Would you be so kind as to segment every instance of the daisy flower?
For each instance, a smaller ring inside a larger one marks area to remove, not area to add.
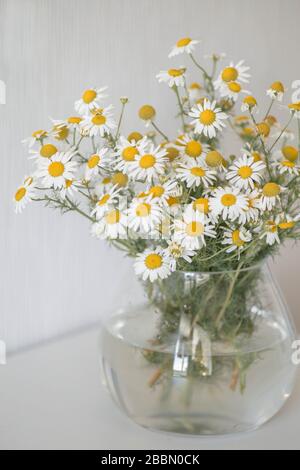
[[[270,98],[275,100],[282,101],[283,96],[285,89],[284,90],[284,86],[281,81],[277,81],[273,83],[272,84],[268,89],[266,93]]]
[[[84,91],[81,97],[82,98],[75,102],[75,110],[80,113],[78,114],[84,115],[88,114],[88,112],[95,108],[99,108],[101,100],[107,96],[102,93],[107,89],[107,87],[103,87],[101,88],[91,88]]]
[[[91,230],[91,234],[96,237],[102,239],[108,239],[127,238],[127,217],[123,212],[116,208],[111,208],[105,212],[100,220],[93,224]]]
[[[109,149],[104,147],[100,149],[97,149],[96,153],[92,154],[87,160],[85,168],[85,178],[86,180],[90,180],[93,176],[97,175],[99,171],[105,169],[110,162],[111,161],[109,155]]]
[[[299,154],[298,149],[293,146],[287,145],[281,148],[281,152],[284,158],[292,162],[295,162],[297,159]]]
[[[226,187],[224,188],[218,188],[214,191],[213,195],[210,200],[210,204],[213,215],[216,216],[221,215],[224,220],[230,219],[229,220],[233,221],[239,217],[243,211],[243,210],[247,208],[247,199],[245,195],[241,194],[239,188],[235,187]]]
[[[104,108],[96,108],[91,111],[91,115],[87,116],[80,124],[82,130],[90,136],[99,136],[103,137],[107,134],[110,134],[113,129],[117,127],[111,113],[113,106],[109,105],[108,107]]]
[[[185,52],[189,54],[193,52],[195,45],[199,43],[201,41],[190,39],[192,38],[186,37],[178,40],[176,44],[172,49],[168,57],[172,57]]]
[[[230,245],[226,252],[229,253],[235,250],[241,251],[245,246],[245,243],[251,241],[252,237],[250,232],[245,229],[245,228],[242,227],[238,229],[234,229],[226,230],[224,233],[224,239],[221,243],[225,245]]]
[[[36,142],[42,142],[42,140],[48,136],[48,133],[44,130],[36,130],[38,131],[34,131],[31,136],[21,141],[22,143],[23,144],[28,145],[29,148],[33,147]]]
[[[288,109],[289,108],[291,113],[294,114],[297,119],[299,119],[300,117],[300,101],[297,102],[293,103],[292,103],[288,105]]]
[[[286,214],[282,213],[277,216],[275,220],[276,223],[280,230],[289,230],[293,228],[294,228],[295,224],[299,221],[300,215],[294,216],[294,217],[288,214]]]
[[[255,183],[260,183],[262,176],[260,172],[266,168],[265,164],[261,161],[255,162],[253,157],[248,157],[247,155],[243,155],[242,157],[237,160],[229,167],[226,177],[230,182],[241,189],[254,188]]]
[[[156,112],[155,108],[151,105],[145,104],[147,105],[143,105],[139,110],[138,114],[141,120],[142,119],[145,123],[146,127],[148,127],[151,123],[155,117],[156,113]]]
[[[176,270],[178,260],[182,258],[183,259],[189,263],[191,263],[192,259],[192,258],[196,253],[195,251],[188,249],[176,241],[172,240],[168,240],[167,243],[168,244],[167,248],[163,250],[163,252],[170,260],[170,268],[172,272]]]
[[[300,168],[299,165],[296,164],[295,161],[286,160],[282,160],[274,164],[275,168],[276,167],[280,174],[299,175]]]
[[[59,151],[56,145],[55,145],[51,143],[46,143],[48,144],[44,144],[38,149],[40,150],[30,150],[31,157],[28,158],[43,158],[47,159],[53,157]]]
[[[205,165],[204,159],[198,158],[193,161],[189,161],[185,163],[182,163],[180,167],[175,170],[180,180],[186,182],[188,188],[194,188],[199,186],[202,184],[206,188],[214,184],[214,182],[216,179],[216,172]]]
[[[239,97],[239,93],[244,93],[249,94],[249,91],[246,90],[242,88],[242,86],[237,82],[233,81],[225,84],[220,89],[220,96],[223,98],[230,99],[234,101],[235,103]]]
[[[192,136],[188,135],[183,135],[177,139],[177,147],[179,150],[181,155],[185,161],[198,158],[199,157],[206,155],[207,152],[209,147],[205,144],[203,144],[199,141],[194,139]]]
[[[115,162],[116,166],[115,168],[120,171],[126,174],[129,174],[132,168],[132,164],[136,159],[137,155],[139,155],[140,150],[144,149],[148,143],[147,137],[145,137],[138,141],[132,140],[127,139],[121,136],[117,145],[117,152],[114,154],[116,158]]]
[[[246,191],[245,195],[247,200],[247,206],[241,213],[239,217],[239,223],[243,224],[248,223],[252,221],[257,221],[259,216],[259,206],[260,194],[258,190],[254,189],[255,190],[250,190]]]
[[[91,215],[96,215],[96,217],[100,219],[107,210],[110,209],[117,204],[119,197],[120,188],[119,190],[116,185],[112,187],[106,192],[103,191],[99,196],[99,198],[94,208],[91,213]]]
[[[140,231],[143,233],[148,233],[150,236],[150,232],[157,228],[161,220],[162,214],[161,209],[157,203],[153,201],[147,201],[143,199],[139,198],[135,198],[132,202],[127,212],[128,216],[128,227],[136,232]]]
[[[33,182],[33,177],[27,177],[24,181],[23,185],[18,188],[14,196],[15,212],[20,214],[27,204],[31,201],[33,197],[36,193]]]
[[[147,197],[146,200],[151,200],[166,205],[169,198],[173,196],[175,197],[181,195],[181,190],[178,185],[177,181],[173,180],[165,182],[161,184],[158,183],[150,187],[146,192]]]
[[[201,94],[202,88],[200,84],[196,82],[192,82],[188,87],[188,92],[189,98],[191,101],[195,101],[199,99],[201,96]]]
[[[168,257],[166,257],[160,249],[150,250],[152,249],[147,249],[142,253],[137,256],[134,265],[135,272],[139,276],[145,281],[149,279],[152,282],[158,279],[164,279],[168,277],[171,273],[170,265],[170,261]]]
[[[272,182],[268,182],[263,186],[260,199],[259,200],[259,205],[261,210],[272,210],[272,209],[280,199],[280,195],[283,189],[281,186],[276,183]]]
[[[262,239],[266,236],[266,242],[268,245],[272,245],[277,242],[278,243],[280,243],[280,241],[278,233],[278,227],[275,221],[273,220],[267,220],[258,230],[262,231],[262,233],[259,238]]]
[[[247,95],[243,100],[242,102],[241,109],[244,113],[246,111],[250,111],[252,110],[257,106],[257,102],[255,98],[251,95]]]
[[[64,183],[64,184],[60,190],[60,195],[63,199],[67,196],[74,196],[75,193],[79,191],[78,190],[83,188],[82,182],[81,181],[77,181],[74,179],[66,179]]]
[[[205,99],[203,105],[199,104],[193,107],[189,115],[195,119],[190,123],[195,126],[195,133],[203,134],[207,137],[212,138],[216,136],[216,130],[222,130],[222,127],[226,127],[223,121],[229,117],[221,111],[221,108],[216,107],[216,101],[211,102]]]
[[[236,82],[238,85],[240,82],[245,83],[249,83],[250,74],[246,72],[251,68],[244,65],[244,60],[242,60],[236,64],[236,65],[232,62],[220,72],[219,77],[215,80],[214,85],[217,90],[227,86],[227,84],[231,82]]]
[[[41,184],[45,187],[53,187],[54,189],[63,187],[65,183],[65,180],[70,180],[74,179],[76,171],[78,170],[78,163],[71,160],[75,153],[69,152],[61,152],[57,153],[50,158],[44,159],[40,159],[38,162],[38,166],[37,170],[35,174],[38,178],[41,178]]]
[[[192,250],[197,250],[202,248],[206,244],[205,239],[206,236],[211,237],[215,237],[216,233],[209,221],[204,214],[194,210],[191,204],[184,212],[181,219],[175,219],[174,224],[174,240],[179,243],[186,248]]]
[[[178,69],[174,69],[174,68],[159,72],[156,76],[157,77],[159,82],[164,82],[168,83],[169,87],[173,87],[174,85],[178,87],[184,87],[185,83],[184,76],[184,74],[186,70],[183,66]]]
[[[161,146],[156,147],[152,144],[148,150],[144,149],[141,149],[140,154],[136,158],[132,165],[131,177],[145,181],[152,182],[154,178],[156,178],[161,175],[165,172],[165,165],[168,160],[166,156],[167,154],[166,150],[161,148]]]

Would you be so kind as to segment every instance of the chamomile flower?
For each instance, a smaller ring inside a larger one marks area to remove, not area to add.
[[[31,136],[23,140],[22,139],[22,144],[28,145],[29,148],[33,147],[36,142],[42,142],[44,138],[46,138],[48,135],[47,131],[43,130],[36,130],[38,131],[34,131]]]
[[[93,154],[88,157],[85,167],[85,178],[86,180],[90,180],[91,178],[99,173],[99,170],[105,170],[110,162],[111,160],[110,156],[109,155],[109,149],[104,147],[103,148],[99,149]]]
[[[35,195],[36,193],[35,188],[33,182],[33,177],[28,177],[24,180],[23,184],[19,187],[15,193],[14,197],[15,211],[17,213],[21,213],[22,211],[25,207],[32,199]]]
[[[251,111],[255,108],[257,107],[257,102],[255,98],[251,95],[247,95],[243,100],[242,102],[241,109],[243,112],[247,111]]]
[[[168,57],[172,57],[185,52],[189,54],[193,52],[195,45],[199,43],[200,41],[192,39],[188,37],[186,37],[178,40],[176,44],[172,49]]]
[[[169,258],[164,255],[160,249],[150,250],[152,249],[147,249],[142,253],[137,256],[134,264],[135,272],[139,276],[145,281],[149,279],[152,282],[158,279],[164,279],[168,277],[171,273],[170,262]]]
[[[299,165],[297,165],[295,161],[285,160],[281,160],[273,165],[276,167],[280,174],[299,175],[300,169]]]
[[[84,91],[81,97],[78,101],[75,102],[75,109],[79,114],[83,115],[87,115],[89,111],[90,111],[95,108],[99,108],[101,100],[107,96],[102,93],[107,89],[107,87],[103,87],[101,88],[91,88]]]
[[[216,216],[221,215],[224,220],[228,219],[232,221],[236,220],[247,207],[247,199],[245,195],[241,194],[239,188],[235,187],[227,187],[223,188],[217,188],[214,192],[210,200],[210,204],[213,215]]]
[[[245,194],[247,201],[247,205],[244,209],[240,214],[238,221],[242,224],[248,223],[253,221],[255,222],[258,220],[259,216],[259,207],[260,195],[259,190],[255,189],[253,190],[247,190]]]
[[[277,225],[280,230],[290,230],[294,228],[296,223],[297,222],[298,222],[300,217],[299,213],[297,216],[292,216],[289,214],[282,213],[278,215],[277,216],[275,220],[275,221]]]
[[[289,161],[294,162],[296,161],[299,155],[299,152],[297,148],[293,146],[289,145],[286,145],[281,148],[281,152],[284,158]]]
[[[195,126],[195,133],[203,134],[207,137],[212,138],[216,136],[216,129],[221,131],[223,127],[226,127],[223,121],[229,117],[226,114],[222,112],[221,108],[217,108],[216,101],[211,102],[205,99],[203,105],[199,104],[193,107],[189,115],[194,118],[191,124]]]
[[[135,198],[132,202],[127,212],[128,214],[128,224],[129,228],[136,232],[148,233],[149,234],[157,228],[161,220],[162,216],[162,212],[160,207],[156,202],[148,200],[141,198]]]
[[[268,96],[274,100],[276,99],[278,101],[282,101],[283,96],[285,89],[284,90],[284,86],[281,81],[277,81],[273,83],[272,83],[270,87],[268,89],[266,93]]]
[[[260,183],[262,176],[261,172],[266,168],[265,164],[261,161],[255,162],[253,157],[248,157],[247,155],[243,155],[242,157],[237,160],[229,167],[226,177],[230,182],[239,188],[242,189],[254,188],[255,183]]]
[[[257,230],[262,232],[259,238],[262,239],[266,236],[266,243],[269,245],[274,245],[275,242],[280,243],[280,239],[278,233],[278,226],[274,220],[268,220]]]
[[[80,180],[70,179],[66,179],[63,186],[61,187],[60,191],[60,195],[63,199],[67,196],[74,196],[76,192],[84,187],[81,181]]]
[[[259,205],[261,210],[266,210],[270,211],[280,200],[280,195],[283,190],[283,188],[278,184],[274,182],[267,182],[263,187],[261,192],[261,196],[259,200]]]
[[[116,124],[112,116],[111,110],[114,106],[110,105],[105,108],[96,108],[92,110],[90,115],[85,117],[85,118],[80,125],[82,130],[87,133],[90,137],[99,136],[103,137],[107,134],[110,134],[112,130],[116,128]]]
[[[180,180],[186,182],[187,187],[189,188],[193,187],[194,188],[202,185],[206,188],[214,184],[214,182],[216,179],[216,172],[207,167],[203,159],[199,158],[193,161],[189,161],[181,164],[179,168],[175,169]]]
[[[167,158],[167,151],[159,146],[155,148],[153,144],[147,149],[141,149],[140,153],[136,156],[136,160],[132,163],[131,177],[137,179],[138,179],[152,183],[153,179],[158,177],[163,174],[164,174],[166,166]]]
[[[59,150],[57,146],[51,143],[45,143],[47,144],[42,144],[38,150],[30,150],[30,152],[31,156],[28,158],[38,159],[42,158],[43,159],[48,159],[52,157],[59,152]]]
[[[188,91],[189,99],[192,101],[196,101],[201,98],[202,87],[199,83],[195,82],[192,82],[188,87]]]
[[[154,107],[152,105],[146,104],[140,108],[138,112],[138,116],[144,121],[146,127],[149,127],[151,123],[154,119],[156,115],[156,111]]]
[[[230,245],[226,252],[229,253],[236,250],[241,251],[244,247],[245,249],[245,244],[250,241],[251,241],[252,237],[250,232],[243,227],[241,227],[237,229],[230,229],[225,231],[224,234],[224,239],[221,243],[225,245]]]
[[[236,65],[232,62],[220,72],[219,77],[215,80],[214,85],[217,90],[226,87],[228,83],[233,82],[238,84],[243,83],[249,83],[250,74],[248,73],[249,67],[244,65],[244,60],[242,60],[236,64]]]
[[[240,94],[240,93],[244,93],[249,94],[249,91],[243,89],[240,83],[234,81],[223,84],[225,85],[220,88],[220,96],[223,98],[230,99],[235,102],[239,98]]]
[[[126,174],[130,174],[132,168],[132,164],[136,159],[137,155],[147,146],[148,142],[146,136],[137,142],[133,139],[132,141],[121,136],[118,144],[116,153],[114,154],[116,158],[115,162],[116,166],[116,170],[120,171]]]
[[[183,66],[178,69],[173,68],[166,70],[168,71],[163,71],[159,72],[156,76],[157,77],[159,82],[164,82],[168,83],[169,87],[174,87],[172,86],[181,87],[179,86],[184,87],[185,83],[184,77],[185,71],[186,70]]]
[[[192,135],[187,135],[185,134],[177,139],[177,147],[183,160],[186,161],[193,160],[203,156],[208,152],[208,145],[202,143],[198,140],[194,139]]]
[[[295,102],[288,105],[288,109],[289,108],[291,113],[298,119],[300,119],[300,101],[296,102]]]
[[[101,219],[93,224],[91,230],[91,234],[96,237],[102,239],[109,239],[126,238],[127,234],[127,217],[122,211],[117,208],[111,207],[102,215]]]
[[[215,237],[216,233],[213,227],[208,218],[206,218],[204,214],[194,210],[191,204],[184,212],[181,218],[176,218],[174,222],[174,240],[176,241],[186,248],[190,250],[197,250],[202,248],[206,244],[205,237]]]
[[[192,258],[197,253],[193,250],[188,249],[176,241],[172,239],[167,241],[168,246],[167,247],[167,248],[163,250],[163,252],[169,259],[170,257],[170,267],[171,271],[175,271],[177,266],[178,259],[182,259],[190,263],[192,262]]]
[[[42,186],[50,188],[61,188],[65,185],[65,180],[71,180],[75,178],[75,175],[78,169],[78,163],[71,160],[75,154],[71,152],[61,152],[57,153],[50,158],[40,159],[38,162],[38,167],[35,174],[38,178],[41,178],[41,182]]]
[[[147,195],[146,200],[150,200],[166,205],[169,198],[173,196],[174,197],[181,195],[181,189],[179,186],[177,181],[172,179],[161,184],[160,182],[154,184],[147,189],[146,194]]]
[[[107,191],[102,191],[102,192],[99,196],[95,206],[91,213],[91,216],[95,214],[98,219],[100,219],[106,211],[112,208],[112,207],[116,207],[118,202],[120,189],[119,189],[115,186],[114,186]]]

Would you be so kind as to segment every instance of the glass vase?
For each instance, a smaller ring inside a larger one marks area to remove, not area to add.
[[[135,422],[147,428],[175,433],[199,435],[220,435],[247,431],[257,428],[276,414],[291,394],[297,367],[292,362],[292,344],[296,337],[295,328],[279,290],[266,264],[250,268],[233,271],[211,272],[174,272],[168,279],[151,282],[139,282],[134,274],[127,279],[126,294],[121,306],[113,311],[106,319],[102,330],[101,349],[101,362],[106,384],[115,402]]]

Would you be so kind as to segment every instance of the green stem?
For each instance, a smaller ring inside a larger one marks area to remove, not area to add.
[[[115,136],[115,142],[118,139],[121,125],[124,113],[124,111],[126,103],[122,103],[122,107],[118,123],[117,128],[117,130]]]
[[[263,120],[266,120],[270,112],[275,100],[273,99],[272,99],[270,104],[264,117]]]
[[[185,132],[186,124],[185,125],[184,115],[184,111],[180,97],[179,93],[178,88],[175,84],[173,88],[177,97],[178,103],[180,110],[180,114],[182,122],[183,132]]]
[[[269,157],[270,151],[267,150],[264,143],[262,138],[258,130],[257,123],[251,110],[249,110],[250,115],[253,123],[255,127],[259,139],[265,156],[265,160],[267,168],[267,170],[272,181],[272,174],[269,162]]]
[[[227,308],[231,298],[235,283],[239,274],[241,268],[243,264],[243,262],[241,262],[238,266],[238,267],[231,282],[226,296],[225,301],[217,317],[216,322],[217,327],[218,327],[225,313],[226,309]]]
[[[282,130],[278,137],[272,145],[269,150],[271,152],[274,147],[277,143],[285,131],[288,127],[293,118],[293,113],[285,127]]]
[[[155,130],[167,141],[169,141],[168,136],[167,138],[166,134],[163,133],[154,122],[155,121],[151,121],[151,123]]]

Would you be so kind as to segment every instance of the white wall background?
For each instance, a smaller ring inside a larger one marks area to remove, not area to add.
[[[299,30],[300,0],[159,0],[0,0],[0,78],[7,83],[7,105],[0,105],[0,209],[1,213],[0,244],[1,277],[0,282],[0,337],[6,341],[11,351],[30,345],[98,321],[103,311],[118,294],[120,284],[129,270],[129,261],[103,243],[90,238],[88,222],[72,214],[61,217],[59,213],[31,205],[22,215],[16,216],[13,211],[12,198],[15,188],[29,170],[28,160],[20,141],[34,130],[48,126],[48,117],[61,118],[71,113],[73,102],[87,86],[109,85],[112,102],[118,107],[118,98],[123,95],[130,96],[125,132],[143,129],[136,116],[136,109],[145,102],[152,102],[159,110],[159,122],[170,134],[174,124],[168,117],[176,112],[173,97],[166,87],[157,83],[154,74],[168,66],[167,53],[178,37],[189,35],[204,40],[198,54],[227,51],[228,59],[238,60],[243,58],[251,65],[253,77],[250,90],[260,90],[259,97],[263,98],[265,89],[272,81],[280,79],[289,86],[292,79],[300,78],[299,55]],[[300,272],[300,247],[291,246],[284,249],[274,268],[297,322],[300,328],[298,295]],[[177,64],[185,63],[180,58]]]

